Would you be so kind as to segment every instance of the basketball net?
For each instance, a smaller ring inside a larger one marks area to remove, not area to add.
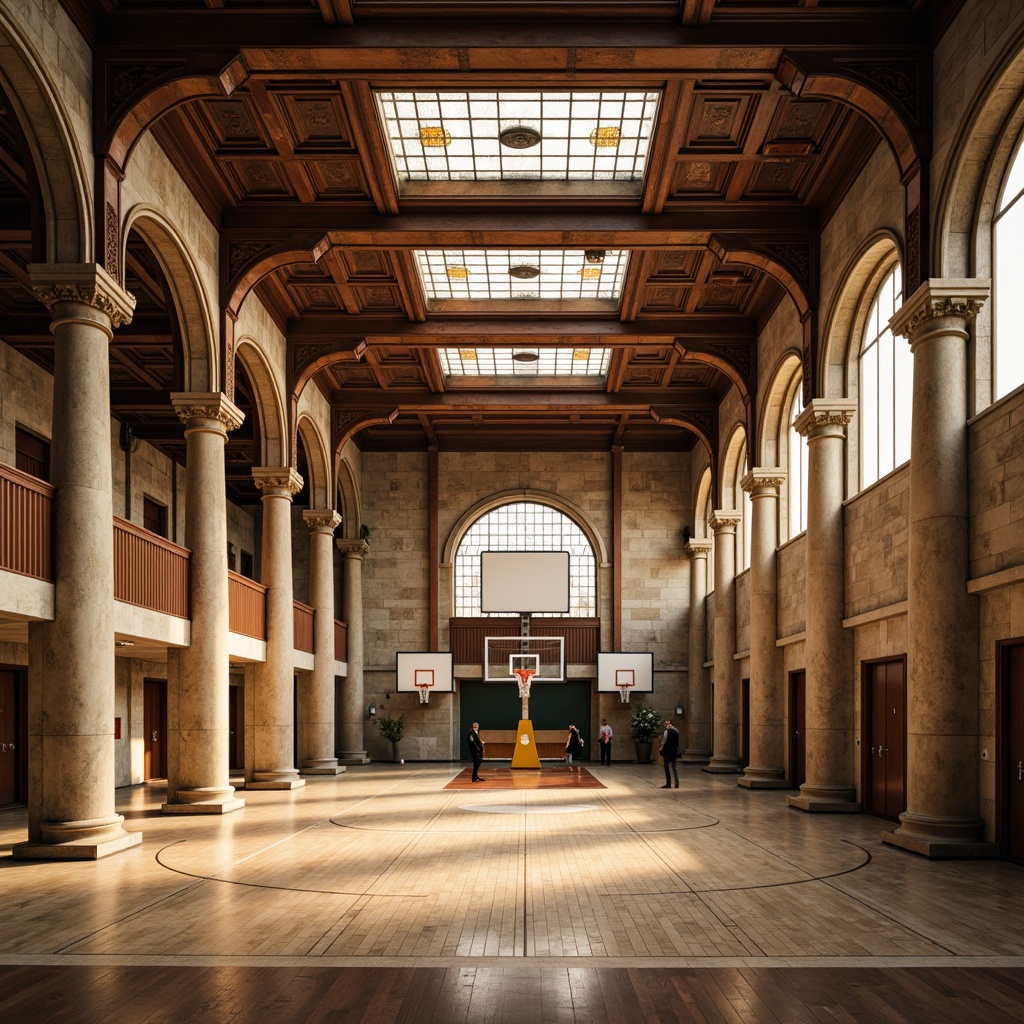
[[[528,720],[529,716],[528,710],[531,680],[536,673],[535,669],[524,668],[513,670],[519,681],[518,686],[522,704],[521,716],[523,720]]]
[[[416,686],[419,691],[420,704],[429,704],[429,689],[432,684],[427,684],[415,683]]]
[[[616,685],[620,691],[620,702],[623,704],[629,704],[630,700],[630,690],[634,683],[616,683]]]

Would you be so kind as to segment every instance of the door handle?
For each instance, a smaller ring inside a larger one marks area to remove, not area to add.
[[[875,749],[876,749],[873,745],[870,749],[870,756],[875,756]]]
[[[155,729],[152,733],[152,742],[156,742],[158,738],[158,734],[156,730]]]
[[[1018,774],[1018,781],[1024,781],[1024,762],[1019,761],[1017,766]],[[12,747],[13,750],[13,744]]]

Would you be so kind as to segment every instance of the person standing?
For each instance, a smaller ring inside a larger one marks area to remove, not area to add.
[[[601,765],[611,765],[611,752],[613,732],[612,728],[608,723],[606,719],[602,719],[601,726],[599,732],[599,739],[601,759]]]
[[[484,751],[484,743],[479,735],[479,724],[474,722],[467,736],[468,744],[473,761],[472,782],[479,782],[486,781],[480,778],[479,773]]]
[[[573,759],[581,759],[583,751],[583,742],[575,725],[570,724],[565,748],[566,752],[565,756],[567,769],[571,771],[573,767]]]
[[[660,788],[672,788],[673,779],[675,788],[679,788],[679,782],[676,762],[680,751],[680,735],[670,719],[665,719],[664,723],[665,727],[659,752],[663,760],[666,780],[666,784]]]

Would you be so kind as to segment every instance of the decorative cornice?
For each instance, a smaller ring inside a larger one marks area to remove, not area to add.
[[[264,492],[264,496],[286,496],[290,497],[299,491],[303,485],[303,478],[293,467],[253,467],[252,475],[257,488]]]
[[[172,393],[169,398],[179,417],[188,429],[212,429],[227,432],[238,428],[244,420],[244,413],[224,395],[218,392],[211,393]]]
[[[34,292],[51,313],[57,315],[55,307],[66,302],[89,306],[104,314],[114,329],[131,322],[137,300],[126,291],[98,264],[29,264],[27,268]]]
[[[684,552],[691,558],[707,557],[713,546],[712,540],[708,539],[691,539],[684,547]]]
[[[370,549],[368,543],[362,539],[348,539],[340,538],[336,540],[336,546],[338,550],[348,556],[361,558],[367,555]]]
[[[334,509],[318,510],[303,510],[302,517],[311,533],[325,532],[332,534],[343,519]]]
[[[778,468],[766,468],[760,467],[752,470],[740,480],[740,485],[744,491],[751,493],[759,488],[772,489],[776,495],[780,488],[785,485],[787,478],[785,470]]]
[[[951,318],[962,321],[964,327],[976,317],[990,294],[991,282],[987,279],[929,279],[920,286],[888,322],[894,335],[908,338],[912,343],[916,334],[924,325],[936,320]]]
[[[714,510],[710,519],[709,523],[716,534],[720,531],[735,530],[742,521],[742,517],[738,511],[734,510]]]
[[[813,429],[826,426],[844,427],[850,423],[857,408],[857,401],[853,399],[828,399],[820,398],[813,400],[795,420],[792,426],[803,436],[808,436]]]

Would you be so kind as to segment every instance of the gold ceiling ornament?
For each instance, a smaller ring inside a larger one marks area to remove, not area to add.
[[[468,268],[464,266],[447,266],[445,270],[447,277],[451,280],[463,280],[468,279],[470,272]]]
[[[618,126],[604,126],[593,129],[589,136],[589,140],[595,148],[617,148],[621,140],[621,133]]]
[[[442,127],[438,126],[422,126],[419,131],[420,143],[425,148],[445,148],[451,143],[452,137],[450,133]]]
[[[478,357],[475,349],[465,349],[458,349],[459,357],[465,361],[477,361]]]
[[[600,266],[586,266],[579,269],[576,273],[584,280],[592,280],[599,279],[601,275],[602,269]]]
[[[575,348],[572,352],[572,359],[575,361],[588,361],[590,357],[590,350],[586,348]]]

